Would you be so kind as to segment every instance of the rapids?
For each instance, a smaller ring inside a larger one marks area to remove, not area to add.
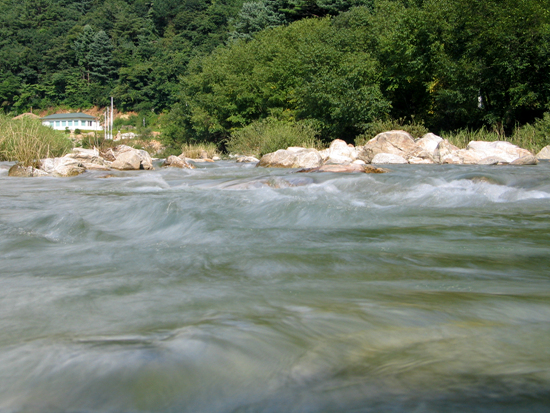
[[[0,163],[0,413],[47,412],[228,412],[550,412],[550,162],[531,167],[487,166],[395,165],[388,174],[297,173],[293,170],[265,169],[222,160],[214,164],[199,164],[196,170],[163,169],[129,172],[89,172],[73,178],[8,178],[9,163]]]

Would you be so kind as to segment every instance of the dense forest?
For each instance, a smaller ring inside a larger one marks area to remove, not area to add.
[[[514,128],[541,119],[550,108],[550,0],[260,0],[249,2],[237,0],[0,0],[0,103],[4,113],[14,115],[29,110],[61,107],[75,109],[106,105],[111,95],[120,110],[160,115],[165,138],[172,143],[204,141],[222,142],[235,132],[255,123],[270,120],[293,124],[307,124],[318,132],[320,139],[343,138],[351,142],[377,120],[389,118],[418,122],[436,132],[485,127],[508,133]]]

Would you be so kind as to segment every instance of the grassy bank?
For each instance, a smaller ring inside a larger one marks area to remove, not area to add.
[[[0,116],[0,160],[7,161],[17,161],[20,165],[27,166],[37,166],[39,160],[48,157],[62,156],[72,148],[72,142],[68,139],[64,133],[52,129],[41,124],[39,120],[26,117],[17,120],[4,116]]]

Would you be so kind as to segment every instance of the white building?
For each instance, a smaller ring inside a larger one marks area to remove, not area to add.
[[[56,130],[67,130],[65,129],[73,130],[78,129],[88,131],[101,131],[103,128],[99,121],[96,117],[82,113],[67,113],[65,114],[57,114],[51,115],[41,118],[42,124],[51,127]]]

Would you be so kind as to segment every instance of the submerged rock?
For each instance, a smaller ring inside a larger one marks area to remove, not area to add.
[[[519,166],[528,165],[537,165],[538,163],[538,159],[534,156],[532,154],[524,156],[523,156],[517,159],[510,163],[510,165],[521,165]]]
[[[80,161],[76,159],[64,157],[59,158],[47,158],[40,161],[40,169],[51,175],[61,177],[66,177],[75,176],[85,172],[86,169]]]
[[[352,164],[346,165],[326,164],[316,168],[308,168],[297,171],[298,173],[317,172],[347,173],[385,173],[390,171],[370,165]]]
[[[508,163],[503,159],[499,157],[494,156],[490,156],[485,158],[484,158],[477,162],[478,165],[503,165]]]
[[[173,167],[185,169],[194,169],[195,167],[186,161],[186,160],[176,156],[172,155],[171,154],[164,162],[162,166],[165,167]]]
[[[256,163],[260,162],[260,160],[253,156],[240,156],[236,158],[236,162],[239,163]]]
[[[375,155],[371,161],[371,164],[406,164],[408,163],[406,159],[399,155],[397,155],[389,153],[379,153]]]
[[[8,172],[8,176],[13,177],[32,177],[49,176],[49,174],[39,169],[31,167],[25,167],[18,164],[11,166]]]

